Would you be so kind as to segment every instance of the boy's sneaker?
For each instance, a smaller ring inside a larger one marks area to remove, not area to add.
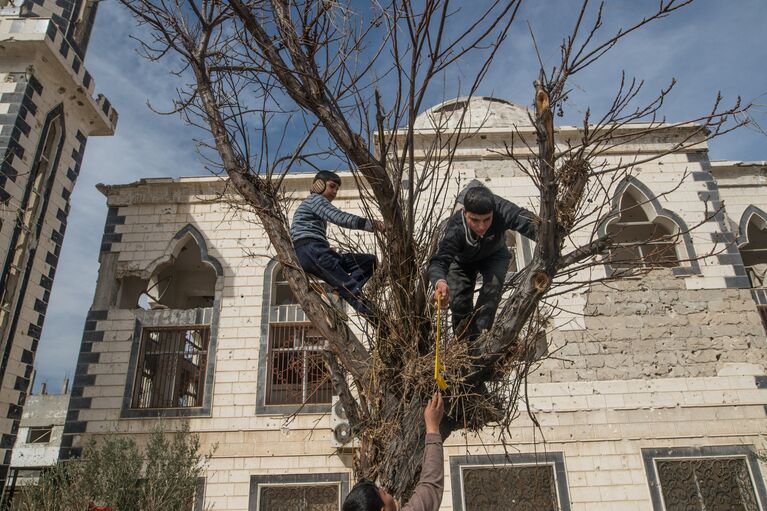
[[[323,301],[330,301],[330,306],[336,313],[339,318],[343,321],[348,321],[349,317],[345,310],[345,306],[340,296],[337,292],[334,291],[329,294],[325,293],[323,296]]]
[[[348,321],[348,316],[344,310],[343,303],[338,295],[334,290],[330,295],[323,286],[317,283],[311,282],[310,285],[318,294],[325,305],[331,309],[340,320],[344,321]]]

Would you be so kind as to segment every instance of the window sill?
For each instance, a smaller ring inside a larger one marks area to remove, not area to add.
[[[124,407],[121,412],[121,418],[162,418],[185,417],[211,417],[211,412],[209,407],[201,407],[177,408],[149,408],[137,409]]]
[[[331,412],[331,403],[325,404],[310,404],[302,406],[293,404],[283,405],[266,405],[260,404],[256,405],[255,414],[258,416],[265,416],[267,415],[280,416],[296,414],[326,414]]]

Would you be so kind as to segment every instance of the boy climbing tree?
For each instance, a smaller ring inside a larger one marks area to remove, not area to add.
[[[309,195],[299,206],[294,215],[290,231],[298,260],[304,271],[326,282],[347,302],[359,313],[369,317],[371,311],[361,292],[363,287],[373,274],[376,264],[376,258],[373,254],[359,253],[340,254],[331,248],[327,239],[327,222],[351,229],[382,232],[386,229],[382,221],[363,218],[340,210],[331,204],[336,197],[341,185],[340,175],[330,171],[320,171],[315,176]]]
[[[435,296],[442,305],[450,305],[454,333],[459,336],[464,335],[469,339],[476,338],[482,331],[491,328],[501,297],[511,255],[506,245],[506,230],[514,230],[532,240],[536,239],[538,218],[532,213],[494,194],[486,187],[478,183],[466,189],[463,201],[463,209],[455,212],[448,221],[443,237],[436,252],[430,260],[428,275],[435,291]],[[476,305],[472,302],[478,273],[482,275],[482,285]]]

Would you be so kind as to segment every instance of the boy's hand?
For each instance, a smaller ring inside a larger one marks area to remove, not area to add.
[[[384,232],[386,231],[386,227],[384,222],[380,220],[373,220],[373,223],[374,229],[380,232]]]
[[[450,296],[449,290],[446,280],[440,280],[436,283],[434,292],[435,300],[439,298],[441,306],[444,308],[449,304]]]
[[[424,411],[424,418],[426,429],[426,433],[439,433],[439,428],[444,412],[444,404],[440,393],[438,390],[433,396],[427,405]]]

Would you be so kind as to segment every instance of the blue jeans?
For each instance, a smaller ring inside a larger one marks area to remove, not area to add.
[[[358,312],[366,316],[370,315],[370,309],[361,295],[362,288],[372,275],[376,265],[376,258],[373,254],[351,253],[342,255],[331,249],[328,243],[311,239],[304,239],[296,242],[295,249],[299,262],[304,271],[319,278],[327,283],[347,302]]]

